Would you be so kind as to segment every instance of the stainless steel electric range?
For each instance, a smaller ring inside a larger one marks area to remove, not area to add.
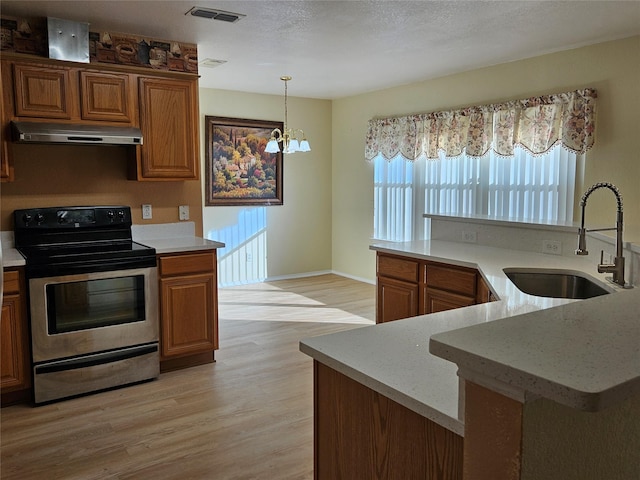
[[[159,336],[157,272],[155,250],[132,241],[130,208],[126,206],[76,206],[72,207],[53,207],[18,210],[14,212],[15,246],[26,259],[25,273],[28,284],[29,309],[34,381],[34,399],[37,404],[124,385],[154,378],[159,375]]]

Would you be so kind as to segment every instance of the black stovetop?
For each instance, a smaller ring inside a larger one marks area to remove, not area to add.
[[[95,206],[93,207],[51,207],[35,209],[18,210],[14,212],[15,232],[15,245],[19,252],[25,257],[27,277],[31,278],[149,267],[156,265],[155,249],[132,241],[130,208],[125,206]]]

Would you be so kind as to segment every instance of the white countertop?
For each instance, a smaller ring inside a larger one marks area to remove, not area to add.
[[[14,247],[14,236],[13,231],[2,231],[0,234],[0,259],[3,268],[25,266],[25,259]]]
[[[626,361],[627,365],[619,375],[610,377],[613,384],[632,376],[637,383],[640,378],[640,322],[637,311],[630,305],[640,306],[640,288],[587,300],[573,300],[536,297],[519,292],[501,269],[509,267],[561,268],[588,274],[612,291],[620,290],[605,282],[589,258],[547,255],[461,243],[433,241],[399,243],[380,242],[370,246],[373,250],[469,267],[478,268],[498,297],[499,301],[301,340],[300,349],[315,359],[457,433],[463,436],[464,426],[459,414],[457,365],[451,362],[461,361],[466,368],[473,367],[475,372],[503,379],[523,388],[541,381],[532,376],[519,385],[514,382],[515,375],[497,371],[498,367],[509,369],[511,360],[522,355],[522,361],[536,371],[537,361],[556,368],[556,376],[547,380],[565,382],[570,373],[564,369],[583,367],[580,377],[587,384],[589,375],[603,375],[593,385],[606,385],[605,375],[616,362]],[[610,361],[596,372],[590,371],[593,361],[581,363],[586,357],[581,345],[586,342],[591,344],[591,353],[600,347]],[[627,341],[619,346],[620,337],[613,328],[597,327],[598,320],[607,322],[612,311],[622,318],[621,309],[628,316],[621,320],[620,330]],[[575,320],[578,311],[590,317],[591,331]],[[620,396],[610,392],[594,403],[600,407]],[[491,362],[491,354],[498,344],[503,346],[502,356]],[[595,404],[581,400],[571,399],[574,409]],[[473,346],[476,338],[487,338],[476,350],[465,348]],[[555,319],[554,329],[547,329],[543,319]],[[569,347],[573,348],[572,361],[559,361],[570,352]],[[548,348],[537,353],[538,345],[543,344],[549,337]],[[554,397],[559,401],[570,397],[563,391]],[[480,368],[485,357],[493,369]],[[429,339],[433,336],[432,347],[438,352],[429,353]],[[555,351],[554,362],[546,360],[551,351]],[[557,338],[565,339],[566,344],[558,344]],[[601,307],[591,308],[595,303]],[[547,392],[537,391],[541,396]]]

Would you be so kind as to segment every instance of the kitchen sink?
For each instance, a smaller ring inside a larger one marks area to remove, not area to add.
[[[596,280],[583,273],[569,270],[526,268],[506,268],[502,270],[520,291],[535,296],[574,299],[585,299],[612,293],[612,290],[608,289]]]

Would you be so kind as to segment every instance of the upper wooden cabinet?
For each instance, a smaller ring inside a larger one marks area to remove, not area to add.
[[[145,76],[139,78],[140,126],[143,134],[143,144],[138,153],[136,179],[141,180],[199,179],[198,104],[197,79],[178,80]]]
[[[93,71],[80,71],[81,109],[81,119],[86,120],[121,122],[128,124],[137,125],[137,113],[135,93],[135,79],[131,79],[131,75],[124,73],[104,73]]]
[[[13,181],[10,141],[10,120],[66,123],[103,124],[141,127],[144,145],[131,147],[131,160],[128,174],[130,179],[141,181],[199,180],[198,87],[197,76],[183,73],[152,71],[138,67],[95,64],[90,65],[36,58],[32,59],[8,55],[2,58],[2,113],[1,126],[2,136],[0,174],[2,181]]]
[[[0,107],[0,181],[3,182],[13,181],[14,177],[13,161],[10,153],[10,134],[9,119],[11,115],[6,111],[12,108],[11,101],[11,95],[5,92],[5,83],[3,80],[0,84],[0,97],[2,100],[2,104]],[[2,72],[3,79],[6,73]]]
[[[19,63],[15,62],[13,66],[14,80],[14,92],[15,116],[19,117],[69,120],[73,117],[74,109],[73,101],[75,101],[72,83],[72,73],[69,67]]]

